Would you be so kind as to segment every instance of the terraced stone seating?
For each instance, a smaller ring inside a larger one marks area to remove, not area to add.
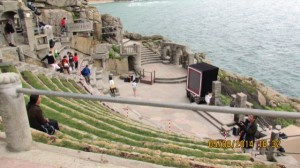
[[[32,130],[33,139],[40,142],[58,146],[98,153],[102,153],[131,159],[144,161],[167,166],[180,167],[221,167],[225,166],[248,167],[259,166],[268,167],[262,163],[256,162],[251,162],[249,155],[235,153],[233,149],[216,149],[208,148],[207,142],[196,140],[180,135],[163,132],[136,121],[131,120],[122,115],[111,111],[100,102],[91,101],[76,99],[69,99],[58,97],[51,97],[43,96],[41,107],[46,117],[50,117],[59,121],[61,130],[56,132],[54,136],[50,136],[38,131]],[[49,77],[40,73],[33,73],[29,71],[20,71],[23,88],[33,88],[47,90],[77,93],[84,94],[89,94],[73,80],[69,79],[61,79],[58,77]],[[1,67],[2,73],[7,72],[14,72],[19,73],[15,67],[11,66]],[[29,100],[29,96],[25,94],[24,98],[27,104]],[[0,123],[0,129],[3,130],[3,127]]]

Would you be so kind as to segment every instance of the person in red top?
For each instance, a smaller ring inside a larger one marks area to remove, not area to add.
[[[61,30],[62,34],[64,32],[66,32],[66,18],[64,18],[66,17],[62,18],[60,22]]]
[[[78,67],[79,55],[78,57],[77,53],[74,53],[73,62],[74,60],[75,65],[75,69],[79,68]]]
[[[64,70],[68,70],[67,71],[69,75],[70,73],[69,66],[70,68],[69,62],[67,58],[67,56],[64,56],[61,62]]]

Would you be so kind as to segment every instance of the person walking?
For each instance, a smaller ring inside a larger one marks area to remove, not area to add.
[[[65,17],[61,19],[60,23],[61,29],[61,33],[63,33],[67,31],[66,24],[66,17]]]
[[[47,59],[49,68],[53,69],[53,71],[55,71],[59,69],[60,69],[60,68],[56,62],[56,60],[52,53],[52,51],[48,51],[50,52],[42,59],[41,58],[42,63],[45,59]]]
[[[40,107],[41,101],[42,99],[40,95],[30,95],[30,100],[27,105],[26,107],[29,121],[30,127],[40,131],[45,132],[49,134],[54,134],[55,130],[60,130],[59,127],[57,120],[45,118],[43,115],[42,109]]]
[[[8,37],[9,46],[14,47],[15,47],[14,34],[15,30],[12,24],[12,21],[10,20],[8,20],[6,24],[4,30],[5,28],[5,32],[9,38]]]
[[[78,65],[79,57],[77,53],[74,53],[74,57],[73,60],[75,65],[75,69],[79,68],[78,67]]]
[[[90,70],[87,64],[86,66],[81,72],[81,73],[84,77],[87,84],[90,84]]]
[[[134,96],[135,98],[136,96],[136,92],[137,84],[136,80],[133,80],[132,85]]]

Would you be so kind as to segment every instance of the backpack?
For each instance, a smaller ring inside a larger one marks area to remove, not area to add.
[[[55,132],[55,128],[51,125],[49,123],[45,123],[47,124],[41,125],[41,126],[43,130],[43,132],[48,133],[46,134],[53,135]]]

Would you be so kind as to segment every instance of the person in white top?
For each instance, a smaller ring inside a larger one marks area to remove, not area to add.
[[[111,80],[113,79],[109,80],[110,88],[111,93],[114,94],[115,94],[115,91],[116,87],[113,80]]]
[[[211,93],[207,93],[206,97],[205,95],[205,100],[208,106],[210,103],[210,101],[212,97]]]
[[[134,96],[135,98],[136,96],[136,91],[137,85],[136,80],[133,80],[132,85]]]

